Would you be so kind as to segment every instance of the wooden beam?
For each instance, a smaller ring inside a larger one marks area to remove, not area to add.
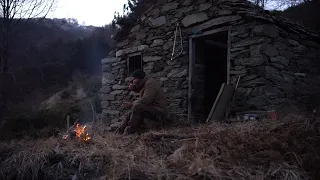
[[[231,25],[228,29],[227,46],[227,84],[230,84],[230,72],[231,66],[230,62],[231,56],[231,30],[232,26]]]
[[[216,120],[219,121],[223,119],[227,110],[229,104],[232,99],[234,92],[234,87],[225,83],[223,83],[218,94],[214,103],[208,116],[206,121],[207,123],[210,121]]]
[[[227,31],[229,28],[229,26],[224,27],[218,28],[211,30],[202,32],[198,34],[192,35],[191,34],[190,38],[196,38],[204,36],[209,35],[220,32],[225,31]]]
[[[228,48],[229,47],[225,44],[220,42],[218,42],[211,40],[205,40],[205,43],[216,46],[224,48]]]
[[[188,122],[191,122],[193,116],[192,109],[192,104],[191,100],[193,89],[193,72],[195,61],[194,51],[195,47],[194,48],[195,43],[193,39],[191,38],[189,38],[189,73],[188,90]]]
[[[192,33],[196,32],[200,32],[210,28],[214,26],[217,26],[222,24],[231,23],[242,19],[242,16],[238,15],[231,15],[229,16],[224,16],[213,19],[210,20],[203,23],[190,28],[188,31],[188,32]]]
[[[207,123],[211,120],[214,110],[221,95],[225,86],[225,83],[223,83],[220,88],[218,95],[216,97],[214,104],[213,104],[209,114],[207,118],[206,123]]]

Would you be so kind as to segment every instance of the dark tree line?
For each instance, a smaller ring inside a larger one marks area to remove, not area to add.
[[[6,106],[9,107],[13,104],[24,101],[28,95],[40,89],[44,90],[52,87],[63,88],[67,86],[76,71],[89,76],[96,75],[100,75],[101,71],[101,59],[106,57],[114,44],[110,37],[113,33],[113,28],[109,25],[102,27],[89,27],[89,29],[80,26],[69,30],[62,30],[58,27],[51,27],[49,19],[45,24],[36,25],[33,23],[29,24],[18,24],[19,29],[28,26],[28,31],[21,32],[17,37],[10,53],[10,60],[7,64],[8,71],[1,74],[2,81],[5,92],[6,100]]]
[[[17,59],[16,63],[11,65],[12,73],[6,73],[4,76],[6,80],[6,86],[10,93],[7,94],[11,101],[15,100],[19,101],[23,100],[26,95],[38,88],[48,88],[54,86],[65,87],[71,79],[75,72],[80,72],[89,76],[101,74],[101,59],[106,57],[112,48],[113,45],[111,40],[109,40],[112,34],[112,30],[109,25],[105,27],[95,28],[91,35],[87,37],[75,40],[64,41],[66,40],[59,38],[48,43],[43,44],[39,47],[36,43],[26,48],[23,53],[11,54]]]
[[[47,13],[54,9],[56,0],[0,0],[0,125],[6,118],[6,113],[10,104],[25,100],[25,97],[30,93],[39,89],[44,89],[54,86],[65,86],[71,78],[75,70],[91,75],[100,73],[100,62],[108,53],[112,45],[111,37],[113,29],[108,26],[99,28],[89,27],[81,27],[75,19],[66,19],[62,20],[56,19],[46,19]]]
[[[107,57],[109,53],[113,47],[113,41],[110,39],[113,34],[112,27],[109,25],[103,28],[97,28],[90,37],[80,40],[74,41],[76,42],[71,42],[70,46],[75,48],[70,57],[70,60],[68,64],[70,69],[74,70],[77,69],[90,75],[97,75],[101,73],[101,59]]]
[[[17,24],[25,23],[25,24],[29,22],[29,20],[38,17],[37,21],[32,21],[36,24],[40,23],[48,13],[53,7],[55,3],[55,0],[0,0],[0,122],[5,119],[5,113],[7,109],[7,95],[8,91],[6,79],[6,74],[12,72],[9,66],[10,61],[13,59],[11,56],[13,54],[15,41],[17,40],[16,37],[22,30],[18,28],[16,28]]]

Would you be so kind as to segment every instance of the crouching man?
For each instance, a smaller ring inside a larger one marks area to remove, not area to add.
[[[145,74],[144,70],[137,70],[132,74],[133,80],[129,87],[130,90],[139,93],[140,95],[139,99],[133,102],[134,103],[128,102],[124,102],[121,107],[124,108],[130,108],[131,110],[127,115],[122,124],[118,129],[118,133],[131,134],[139,131],[144,122],[144,118],[147,118],[153,121],[160,126],[166,123],[167,115],[167,104],[165,95],[160,84],[156,80]]]

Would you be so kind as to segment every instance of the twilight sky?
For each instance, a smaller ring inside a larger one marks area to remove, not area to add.
[[[79,24],[91,25],[96,26],[102,26],[108,24],[112,21],[115,11],[122,13],[123,11],[123,4],[127,3],[127,0],[56,0],[59,2],[55,6],[54,11],[48,14],[48,18],[74,18],[78,20]],[[274,5],[273,0],[269,0],[267,5],[267,9],[273,9],[272,5]]]
[[[48,15],[49,18],[74,18],[78,20],[79,24],[85,23],[85,25],[103,26],[111,22],[113,18],[115,11],[122,13],[123,9],[123,5],[128,1],[126,0],[60,0],[56,6],[55,10]]]

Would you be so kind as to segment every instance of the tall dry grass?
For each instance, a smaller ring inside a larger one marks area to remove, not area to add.
[[[78,142],[74,140],[64,141],[59,137],[53,137],[46,139],[26,139],[18,141],[1,142],[0,151],[0,179],[69,179],[73,178],[82,179],[186,179],[219,179],[223,180],[244,179],[282,179],[287,180],[320,179],[320,143],[319,130],[315,124],[308,124],[303,116],[291,115],[279,121],[255,121],[242,123],[202,125],[191,127],[185,127],[149,132],[138,135],[123,136],[104,131],[101,125],[95,123],[92,142],[88,143]]]

